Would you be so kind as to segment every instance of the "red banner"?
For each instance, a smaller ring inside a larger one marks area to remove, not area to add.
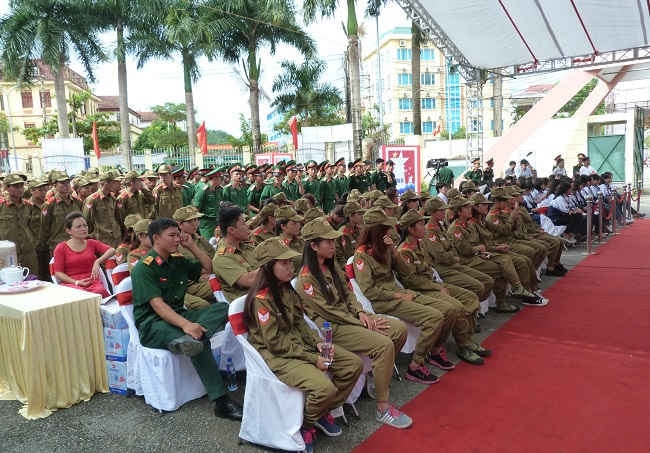
[[[294,116],[289,120],[288,124],[291,132],[294,149],[295,150],[299,149],[298,148],[298,137],[297,120],[296,116]]]
[[[207,134],[206,125],[204,120],[196,131],[197,143],[201,151],[201,154],[206,155],[208,151]]]
[[[391,160],[394,162],[394,172],[397,185],[396,189],[400,194],[409,189],[414,190],[417,194],[421,189],[420,158],[420,146],[382,145],[382,156],[386,161]]]
[[[92,132],[93,148],[97,158],[98,159],[100,158],[101,152],[99,146],[99,141],[96,122],[92,122]]]

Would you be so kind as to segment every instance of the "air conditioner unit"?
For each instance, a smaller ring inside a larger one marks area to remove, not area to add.
[[[399,40],[399,46],[402,47],[406,47],[407,45],[407,41],[405,40]]]

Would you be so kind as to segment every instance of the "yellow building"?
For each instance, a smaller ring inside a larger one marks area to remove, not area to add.
[[[12,160],[12,165],[23,171],[31,172],[33,168],[40,168],[39,163],[32,162],[42,157],[41,149],[38,144],[28,141],[23,134],[24,130],[31,127],[41,127],[46,123],[56,118],[57,113],[55,97],[54,76],[49,66],[37,61],[35,77],[31,85],[24,84],[19,87],[14,81],[0,80],[0,88],[2,95],[0,99],[0,110],[6,117],[8,129],[4,134],[0,132],[0,168],[6,171],[8,159]],[[64,72],[66,100],[74,94],[89,90],[88,84],[85,78],[66,66]],[[100,99],[92,94],[79,113],[81,117],[97,113]]]
[[[366,109],[381,106],[383,124],[390,124],[390,134],[393,139],[413,134],[413,113],[411,55],[411,27],[396,27],[380,35],[379,41],[380,75],[378,77],[377,53],[377,45],[366,45],[364,49],[363,62],[362,91],[362,101]],[[439,131],[444,130],[454,133],[465,126],[466,107],[465,84],[458,74],[453,72],[449,73],[444,55],[432,42],[426,41],[421,44],[420,54],[421,110],[422,132],[424,141],[436,139]],[[484,136],[491,137],[499,125],[499,114],[495,115],[495,104],[494,79],[490,78],[483,87],[483,114]],[[502,111],[502,130],[510,126],[510,109],[508,100],[504,98]],[[504,84],[502,97],[507,89]]]

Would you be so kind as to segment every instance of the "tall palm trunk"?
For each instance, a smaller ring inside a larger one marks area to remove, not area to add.
[[[184,50],[182,53],[184,78],[185,97],[186,115],[186,127],[188,138],[188,142],[190,153],[190,161],[193,166],[195,161],[196,143],[196,129],[194,109],[191,73],[190,57],[188,51]]]
[[[65,68],[65,57],[61,55],[59,67],[54,68],[54,80],[57,109],[57,117],[59,132],[59,136],[62,138],[70,138],[67,111],[67,103],[65,91],[65,76],[64,72]]]
[[[253,153],[258,153],[261,149],[261,131],[259,111],[259,62],[257,61],[256,50],[252,45],[248,53],[248,74],[249,96],[249,102],[251,113],[251,130],[253,142]]]
[[[353,148],[355,158],[362,158],[362,146],[361,139],[362,135],[361,116],[360,74],[360,55],[359,50],[358,27],[355,6],[355,0],[347,0],[348,14],[347,32],[348,38],[348,62],[350,82],[351,111],[351,115],[353,134]]]
[[[124,39],[124,26],[119,20],[116,28],[117,34],[117,47],[116,52],[118,71],[119,106],[120,118],[120,126],[121,134],[120,153],[123,157],[126,166],[129,171],[132,167],[132,163],[130,149],[130,127],[128,101],[127,76],[126,60],[125,55],[126,53]]]
[[[413,134],[418,136],[422,135],[421,122],[421,87],[420,52],[421,33],[417,25],[413,21],[412,26],[412,39],[411,43],[412,57],[411,62],[412,76],[412,80],[413,122]]]

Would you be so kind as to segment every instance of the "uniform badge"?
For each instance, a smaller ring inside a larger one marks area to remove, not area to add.
[[[310,296],[313,296],[314,292],[314,289],[312,284],[310,283],[304,283],[303,288],[305,293]]]
[[[431,240],[429,241],[435,242],[437,241],[437,237],[436,235],[432,235],[429,239]]]
[[[461,231],[458,231],[454,232],[454,237],[457,239],[461,239],[462,237],[462,233]]]
[[[346,246],[346,242],[345,238],[341,238],[341,243],[344,248]]]
[[[86,205],[85,205],[87,209],[92,209],[92,206],[94,206],[90,203],[86,203]]]
[[[48,209],[43,209],[42,211],[42,215],[45,216],[46,216],[48,211],[46,210]]]
[[[151,256],[147,256],[141,261],[146,265],[150,265],[153,261],[154,258]]]
[[[493,221],[494,224],[497,225],[499,224],[499,220],[498,218],[494,218]]]
[[[357,270],[362,271],[364,267],[365,264],[363,260],[362,259],[358,259],[357,261],[356,259],[355,265],[357,269]]]
[[[410,257],[405,255],[404,254],[403,259],[405,262],[410,264],[411,262]]]
[[[270,319],[270,314],[268,310],[264,308],[260,308],[257,313],[257,316],[259,321],[262,326],[267,325]]]
[[[156,256],[158,257],[155,257],[155,261],[158,265],[162,265],[163,264],[163,260],[160,256]]]

